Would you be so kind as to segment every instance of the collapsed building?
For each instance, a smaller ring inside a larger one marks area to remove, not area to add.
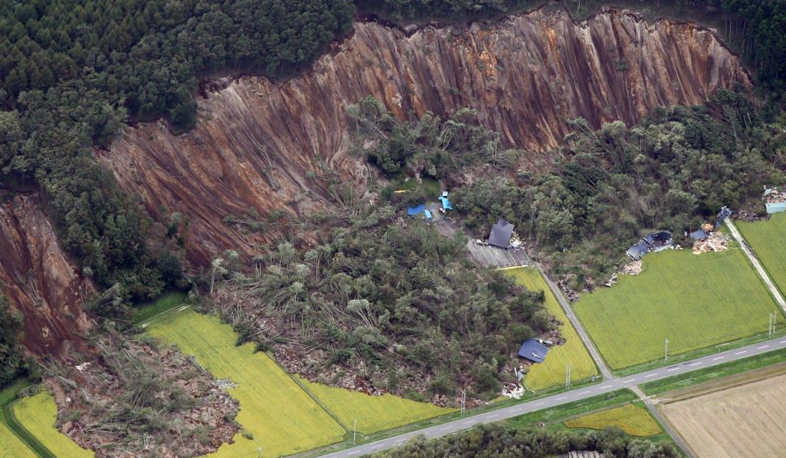
[[[627,255],[634,260],[638,260],[646,254],[652,252],[659,252],[664,250],[673,248],[673,240],[671,232],[667,231],[662,231],[648,234],[633,245],[627,250]]]

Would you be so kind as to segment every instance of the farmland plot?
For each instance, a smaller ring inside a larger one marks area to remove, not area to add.
[[[786,213],[772,215],[770,220],[751,223],[739,221],[735,223],[742,234],[768,272],[771,278],[782,292],[786,290]]]
[[[95,455],[93,451],[86,450],[80,447],[68,437],[56,429],[57,407],[50,392],[42,392],[32,396],[21,399],[12,405],[13,413],[19,423],[47,449],[59,458],[93,458]]]
[[[0,422],[0,458],[35,458],[38,456],[28,448],[4,423]]]
[[[669,354],[674,355],[738,339],[767,331],[769,313],[778,311],[779,320],[783,319],[779,310],[739,248],[732,245],[727,251],[716,253],[707,253],[697,256],[686,250],[651,254],[644,258],[644,271],[638,276],[621,275],[618,284],[583,296],[573,307],[612,369],[621,369],[664,357],[664,340],[669,339]]]
[[[598,374],[597,369],[586,348],[551,291],[540,271],[531,268],[521,267],[520,268],[505,270],[506,274],[512,276],[518,284],[532,291],[544,291],[545,297],[544,307],[562,323],[559,329],[565,341],[563,345],[552,347],[544,363],[532,365],[523,382],[531,389],[538,390],[564,384],[566,377],[566,367],[569,363],[571,367],[571,376],[573,380],[582,380]]]
[[[661,410],[679,433],[700,458],[782,457],[786,448],[786,424],[782,421],[783,413],[786,408],[786,376],[779,376],[727,389],[664,405]]]
[[[617,427],[621,429],[626,433],[630,435],[642,437],[657,435],[662,432],[661,428],[645,408],[632,404],[626,405],[582,416],[565,422],[565,426],[569,428],[582,428],[600,430],[609,427]]]

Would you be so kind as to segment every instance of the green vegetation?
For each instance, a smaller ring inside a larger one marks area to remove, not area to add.
[[[238,330],[241,341],[255,340],[262,348],[297,356],[306,348],[320,349],[309,353],[309,362],[293,369],[311,380],[334,384],[325,367],[367,380],[373,387],[416,400],[426,400],[435,395],[454,396],[462,387],[468,390],[467,396],[497,397],[504,375],[500,371],[513,356],[522,340],[551,330],[554,325],[542,305],[542,295],[526,292],[501,273],[478,269],[466,260],[465,238],[448,239],[424,223],[413,222],[404,227],[394,223],[398,210],[386,204],[371,208],[361,202],[353,207],[353,216],[344,211],[322,216],[319,226],[324,233],[315,245],[298,251],[291,242],[282,242],[254,260],[254,272],[241,275],[231,268],[231,258],[221,258],[222,293],[242,298],[235,307],[221,303],[211,306]],[[265,328],[260,330],[257,320],[265,320]]]
[[[786,350],[777,350],[712,367],[686,373],[644,384],[640,387],[648,395],[653,395],[688,387],[697,384],[711,381],[765,367],[786,362]]]
[[[381,458],[435,457],[478,458],[518,458],[524,456],[528,458],[547,458],[564,455],[571,451],[588,451],[597,450],[606,456],[618,458],[675,458],[682,455],[669,443],[657,443],[642,439],[633,439],[614,429],[584,433],[568,431],[548,431],[532,429],[517,429],[501,424],[482,426],[464,432],[429,441],[422,438],[415,439],[403,447],[399,447],[374,455]]]
[[[628,390],[619,390],[561,405],[559,406],[537,411],[523,415],[507,420],[508,424],[515,428],[522,429],[537,427],[540,423],[557,426],[561,429],[562,422],[566,419],[591,412],[632,402],[638,399],[634,393]]]
[[[56,429],[57,413],[57,407],[51,394],[47,391],[43,391],[33,396],[23,398],[12,404],[12,411],[17,421],[47,449],[56,453],[58,458],[91,458],[95,456],[94,452],[83,449],[66,436]]]
[[[0,458],[47,458],[51,457],[45,453],[37,453],[30,448],[25,441],[29,439],[29,434],[25,435],[26,431],[22,430],[22,435],[16,432],[14,426],[18,428],[18,424],[11,425],[6,414],[6,409],[10,410],[9,405],[17,398],[18,392],[30,385],[25,379],[19,379],[0,391],[0,445]],[[38,442],[39,450],[44,449]]]
[[[244,428],[236,435],[234,444],[223,444],[213,458],[255,456],[257,447],[262,446],[266,457],[286,455],[341,441],[346,431],[332,418],[273,361],[264,353],[256,352],[252,344],[236,346],[238,339],[231,326],[222,324],[217,317],[200,314],[190,309],[151,324],[146,332],[171,345],[177,345],[183,353],[194,356],[197,362],[219,379],[226,379],[238,385],[228,392],[240,402],[240,411],[235,420]]]
[[[656,435],[662,432],[660,427],[645,408],[634,404],[628,404],[620,407],[617,407],[586,415],[564,422],[565,426],[569,428],[583,428],[600,430],[611,427],[615,427],[619,428],[627,434],[635,436],[643,437]]]
[[[180,292],[170,292],[163,295],[153,302],[136,307],[133,314],[133,319],[135,323],[143,323],[163,313],[165,313],[182,305],[186,302],[187,294]]]
[[[628,128],[621,122],[608,123],[596,132],[582,118],[571,121],[574,132],[565,138],[565,146],[551,153],[558,160],[547,172],[518,172],[514,180],[503,176],[476,180],[470,185],[453,193],[453,205],[464,218],[465,226],[475,233],[485,234],[498,217],[503,217],[515,224],[517,232],[535,242],[544,261],[552,266],[551,275],[567,280],[573,289],[591,289],[605,282],[626,258],[625,251],[649,229],[670,229],[681,243],[683,230],[697,227],[703,219],[712,218],[723,204],[737,209],[744,201],[759,200],[763,182],[778,182],[782,174],[776,167],[785,167],[778,152],[781,144],[779,126],[766,124],[758,117],[759,109],[744,93],[720,90],[706,106],[660,108],[638,126]]]
[[[417,402],[386,394],[381,396],[370,396],[359,392],[312,383],[302,380],[308,391],[313,395],[348,428],[352,429],[357,419],[357,432],[367,435],[381,431],[417,422],[456,411],[456,409],[441,408],[429,403]]]
[[[26,369],[26,365],[23,354],[23,349],[19,342],[19,334],[21,333],[23,324],[23,315],[17,311],[11,309],[6,298],[2,293],[2,282],[0,282],[0,388],[13,380],[22,372]]]
[[[514,269],[505,270],[504,273],[513,277],[518,284],[534,292],[543,292],[545,297],[544,306],[554,317],[562,323],[559,327],[560,333],[565,340],[564,344],[551,348],[545,362],[541,364],[535,364],[531,366],[524,381],[528,388],[538,390],[564,384],[566,377],[566,365],[570,363],[572,379],[579,380],[586,379],[598,374],[597,368],[583,343],[551,290],[539,270],[522,267]]]
[[[0,458],[37,458],[38,456],[31,450],[11,431],[5,423],[0,422],[0,444],[3,444],[0,448]]]
[[[666,252],[648,255],[644,260],[644,270],[639,276],[621,276],[619,283],[608,289],[603,289],[583,296],[574,308],[612,369],[620,369],[664,357],[664,339],[669,338],[669,354],[678,354],[766,331],[766,317],[778,308],[738,247],[732,246],[727,251],[696,256],[688,250]]]
[[[767,271],[770,277],[782,292],[786,290],[786,214],[775,214],[767,221],[760,221],[752,223],[741,221],[735,223],[745,239],[749,244]]]

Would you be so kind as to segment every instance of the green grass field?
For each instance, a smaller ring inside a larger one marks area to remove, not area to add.
[[[602,288],[591,294],[584,295],[574,306],[577,313],[609,365],[614,369],[621,369],[664,357],[664,339],[669,338],[669,354],[675,355],[768,331],[768,314],[779,309],[738,247],[732,246],[724,252],[695,255],[689,250],[679,250],[647,255],[644,259],[644,271],[638,276],[620,275],[619,283],[610,288]]]
[[[617,427],[621,429],[626,433],[630,435],[642,437],[657,435],[662,432],[661,428],[644,407],[632,404],[625,405],[589,414],[564,422],[565,426],[569,428],[579,428],[600,430],[610,427]]]
[[[199,363],[219,379],[228,379],[239,385],[229,391],[240,403],[240,411],[236,420],[245,429],[235,437],[235,444],[222,446],[211,458],[238,458],[255,457],[259,446],[263,446],[263,456],[278,456],[301,452],[343,440],[347,431],[305,390],[264,353],[255,353],[253,344],[235,347],[237,335],[229,325],[222,324],[217,317],[200,314],[190,309],[183,312],[167,315],[151,324],[146,332],[168,344],[177,345],[185,354],[194,355]],[[315,384],[300,379],[301,384],[350,430],[356,418],[358,422],[358,432],[368,434],[449,413],[454,411],[390,396],[368,396],[364,394]],[[249,432],[254,439],[244,437],[243,432]]]
[[[573,380],[581,380],[598,374],[597,369],[589,353],[548,286],[540,271],[530,268],[521,267],[505,270],[504,273],[513,277],[517,283],[532,291],[545,291],[545,301],[544,305],[563,325],[559,328],[566,341],[563,345],[552,347],[544,363],[531,366],[530,371],[526,376],[524,382],[530,389],[540,390],[565,383],[566,375],[566,364],[571,364],[571,376]]]
[[[37,458],[37,455],[28,448],[4,423],[0,422],[0,458]]]
[[[343,440],[345,430],[336,422],[271,359],[264,353],[255,353],[253,343],[235,347],[237,336],[229,325],[222,324],[217,317],[200,314],[190,309],[163,319],[150,325],[147,332],[169,344],[176,344],[185,354],[194,355],[199,363],[219,379],[229,379],[238,385],[230,390],[230,394],[240,402],[240,411],[236,419],[245,430],[235,436],[235,444],[222,444],[217,453],[209,456],[217,458],[239,458],[256,457],[258,447],[263,447],[263,456],[276,456],[292,454]],[[244,437],[244,431],[253,438]]]
[[[134,307],[133,316],[134,323],[142,323],[183,304],[188,296],[182,292],[169,292],[164,294],[156,300],[150,303],[142,304]]]
[[[750,223],[740,221],[734,222],[748,243],[753,249],[756,255],[767,271],[771,278],[782,292],[786,291],[786,213],[773,214],[770,220]]]
[[[12,411],[18,422],[45,447],[59,458],[93,458],[95,455],[93,451],[85,450],[80,447],[68,437],[56,429],[57,407],[51,393],[44,391],[33,396],[20,399],[13,404]]]
[[[429,403],[418,402],[386,394],[382,396],[370,396],[363,393],[312,383],[305,380],[301,380],[311,393],[319,399],[343,424],[352,430],[355,419],[357,422],[357,432],[365,434],[369,434],[424,420],[456,411],[456,409],[441,408]]]

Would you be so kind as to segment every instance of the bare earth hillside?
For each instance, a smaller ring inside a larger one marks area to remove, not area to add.
[[[123,188],[143,200],[149,212],[160,221],[176,210],[188,217],[187,242],[189,260],[205,266],[211,257],[229,247],[251,255],[267,240],[264,233],[248,233],[224,223],[224,218],[254,210],[263,215],[280,208],[294,215],[327,205],[329,174],[336,171],[343,181],[357,180],[361,185],[369,172],[360,159],[347,155],[347,118],[344,106],[372,94],[400,117],[429,110],[441,115],[466,106],[477,109],[483,123],[502,134],[504,143],[537,153],[555,146],[568,131],[566,120],[583,116],[596,128],[603,122],[619,119],[632,125],[657,105],[700,104],[715,88],[751,83],[739,60],[707,29],[692,24],[663,21],[648,23],[632,12],[611,10],[576,24],[566,12],[552,13],[537,10],[487,26],[476,25],[461,29],[425,27],[410,34],[375,23],[357,23],[353,36],[337,45],[305,74],[278,85],[263,78],[249,77],[213,85],[200,102],[201,121],[196,130],[176,137],[161,123],[142,124],[128,129],[109,151],[97,151],[100,160],[113,169]]]

